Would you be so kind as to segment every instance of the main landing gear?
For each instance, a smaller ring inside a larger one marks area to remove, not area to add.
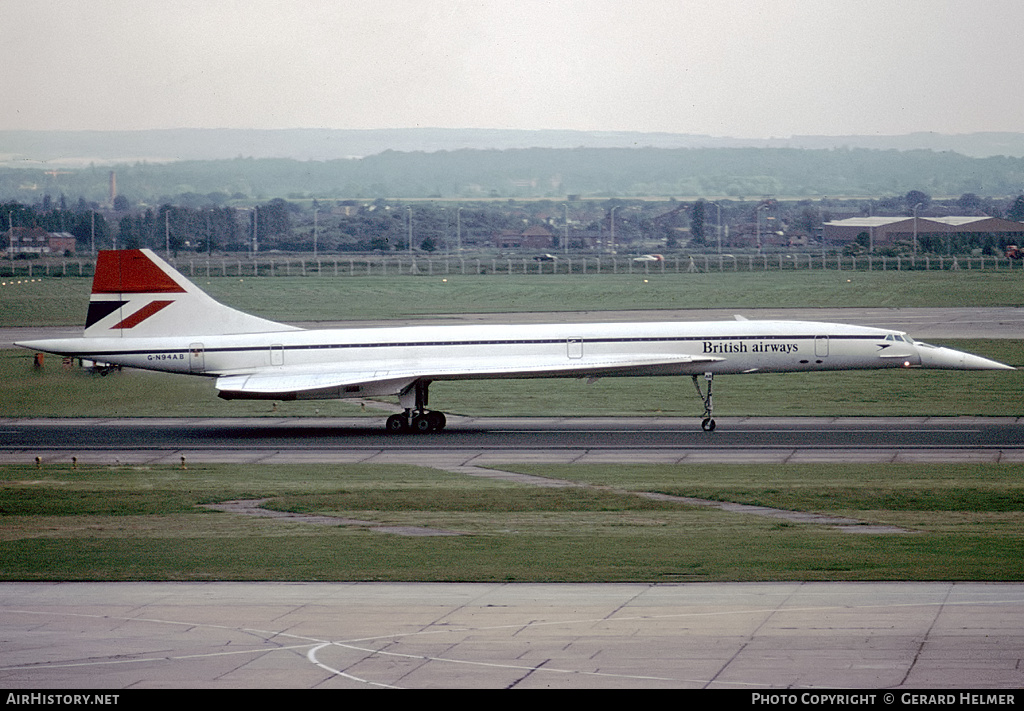
[[[713,402],[712,395],[713,373],[707,371],[703,376],[707,382],[707,390],[706,395],[700,388],[697,375],[692,376],[693,383],[699,395],[704,402],[704,413],[701,425],[703,430],[707,432],[711,432],[715,430],[716,424],[713,418]]]
[[[446,416],[441,412],[427,410],[429,381],[418,381],[399,395],[400,404],[405,408],[403,413],[390,416],[387,420],[385,425],[386,431],[395,433],[406,432],[424,433],[443,430],[446,425]]]
[[[446,425],[446,416],[440,411],[419,411],[407,410],[403,413],[390,416],[386,422],[385,427],[387,431],[396,433],[405,432],[426,433],[443,429]]]

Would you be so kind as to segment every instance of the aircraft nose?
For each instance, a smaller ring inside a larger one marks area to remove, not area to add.
[[[1016,368],[986,358],[944,347],[932,346],[928,344],[918,343],[918,352],[921,357],[921,368],[968,370],[1013,370]]]

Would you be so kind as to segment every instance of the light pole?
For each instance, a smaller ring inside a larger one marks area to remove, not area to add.
[[[615,229],[614,216],[615,210],[617,210],[619,206],[613,206],[610,211],[610,250],[611,254],[616,254],[615,245]]]
[[[913,208],[914,223],[913,226],[913,256],[916,257],[918,245],[918,209],[924,204],[919,202]]]
[[[464,208],[460,207],[457,210],[457,252],[460,257],[462,252],[461,239],[461,212]]]
[[[411,206],[407,206],[408,220],[408,229],[409,251],[410,257],[414,256],[413,255],[413,238],[412,215],[412,210]]]
[[[722,209],[720,203],[716,202],[715,205],[717,209],[717,231],[718,254],[722,254]]]
[[[823,197],[818,204],[818,221],[821,231],[821,238],[822,260],[823,266],[826,256],[825,222],[824,224],[822,209],[822,204],[827,197]]]
[[[761,237],[761,210],[768,209],[767,205],[762,204],[757,207],[756,212],[757,238],[757,248],[759,254],[762,246]]]
[[[564,231],[563,250],[565,255],[568,255],[569,229],[568,220],[568,205],[563,203],[564,213]]]

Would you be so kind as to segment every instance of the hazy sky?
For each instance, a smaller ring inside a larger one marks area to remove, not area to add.
[[[753,138],[807,134],[897,134],[909,132],[1024,131],[1024,40],[1024,2],[1013,0],[454,0],[0,0],[0,129],[133,129],[195,127],[266,128],[379,128],[444,127],[658,131]]]

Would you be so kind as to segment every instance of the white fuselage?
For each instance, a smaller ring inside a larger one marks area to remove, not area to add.
[[[429,370],[433,380],[479,377],[543,377],[543,373],[523,375],[519,366],[526,363],[558,365],[550,375],[590,374],[606,360],[609,375],[674,375],[700,373],[780,372],[918,366],[921,360],[914,343],[895,330],[816,322],[738,320],[713,322],[587,323],[526,325],[420,326],[285,331],[253,334],[160,337],[63,339],[44,342],[48,349],[108,363],[153,370],[211,376],[237,375],[279,369],[283,372],[300,372],[334,366],[363,372]],[[695,361],[617,367],[621,356],[692,356]],[[494,364],[493,371],[475,377],[462,366],[469,362]]]

